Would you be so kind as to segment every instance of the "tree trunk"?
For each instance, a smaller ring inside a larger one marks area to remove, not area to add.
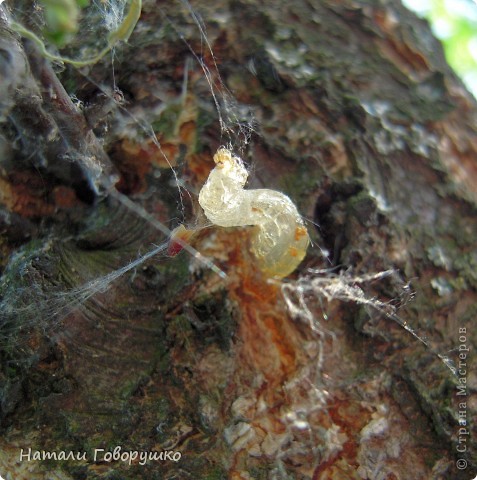
[[[476,414],[475,331],[477,276],[477,164],[476,103],[449,68],[427,24],[395,2],[372,0],[269,2],[240,1],[187,3],[150,1],[144,3],[141,18],[128,43],[119,46],[98,64],[78,70],[68,67],[57,74],[31,41],[12,33],[3,15],[0,47],[2,51],[1,212],[1,406],[0,475],[7,478],[114,479],[470,479],[477,474]],[[250,166],[249,188],[269,188],[288,194],[305,218],[313,244],[300,268],[285,280],[269,280],[259,272],[249,248],[251,228],[200,228],[190,243],[226,275],[184,251],[175,256],[160,254],[118,278],[102,277],[169,239],[155,228],[158,220],[172,229],[181,222],[192,228],[206,224],[196,198],[213,165],[212,157],[221,144],[230,148]],[[71,57],[103,39],[79,35]],[[39,461],[34,452],[50,452],[58,457]],[[140,452],[161,452],[146,462]],[[73,93],[83,106],[71,101]]]

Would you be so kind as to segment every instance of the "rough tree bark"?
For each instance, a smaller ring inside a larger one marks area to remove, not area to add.
[[[200,215],[195,197],[212,166],[212,154],[232,137],[238,151],[242,137],[222,135],[208,84],[181,35],[214,73],[214,62],[185,3],[145,1],[140,22],[128,44],[115,51],[114,78],[125,100],[110,91],[114,81],[110,58],[82,72],[67,68],[57,75],[30,43],[15,36],[2,19],[2,88],[1,229],[2,269],[0,474],[7,478],[144,479],[470,479],[477,473],[476,414],[475,329],[477,274],[477,161],[476,104],[447,65],[429,27],[395,1],[371,0],[264,2],[241,0],[192,3],[201,16],[223,80],[237,102],[224,112],[255,116],[255,133],[240,153],[252,167],[250,187],[273,188],[287,193],[316,225],[308,227],[315,242],[301,268],[284,283],[293,311],[287,310],[281,284],[263,280],[247,250],[249,229],[203,229],[193,244],[228,274],[224,280],[184,252],[174,258],[158,257],[88,300],[61,296],[64,292],[115,269],[164,240],[151,225],[110,195],[118,174],[117,189],[167,225],[172,218],[194,223]],[[395,273],[360,285],[368,298],[403,303],[398,316],[428,341],[427,348],[386,315],[352,301],[327,300],[320,289],[340,271],[349,288],[360,286],[345,279],[391,269]],[[112,451],[118,446],[124,451],[180,451],[181,461],[105,461],[103,453],[94,461],[94,449]],[[85,452],[85,459],[29,461],[19,455],[27,450]],[[164,151],[188,189],[183,211]],[[331,267],[319,249],[328,251],[334,271],[320,276],[306,269]],[[448,356],[462,367],[454,375],[434,352]],[[159,151],[142,125],[153,127],[163,149]],[[85,103],[81,111],[63,88]],[[305,305],[315,323],[306,323]],[[411,290],[413,299],[401,298]]]

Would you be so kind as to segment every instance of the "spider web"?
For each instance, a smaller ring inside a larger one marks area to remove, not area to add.
[[[31,287],[22,286],[22,280],[13,283],[6,280],[2,283],[3,299],[0,310],[5,315],[1,327],[2,343],[12,345],[12,337],[18,337],[17,347],[21,348],[22,334],[41,323],[45,333],[60,327],[63,318],[95,297],[98,293],[105,292],[113,283],[153,258],[164,258],[171,230],[137,202],[111,187],[111,179],[95,171],[94,176],[98,176],[106,193],[167,238],[160,245],[149,247],[146,254],[139,255],[125,265],[104,275],[87,281],[66,291],[45,291],[38,282]],[[186,0],[181,2],[198,28],[204,45],[213,60],[213,67],[209,68],[203,59],[204,52],[196,53],[178,28],[168,19],[178,37],[187,47],[198,63],[208,84],[219,121],[221,136],[228,144],[243,148],[249,140],[254,129],[253,122],[244,120],[243,111],[226,87],[218,70],[216,60],[207,36],[203,21]],[[84,45],[90,41],[95,44],[97,31],[113,32],[121,25],[128,5],[127,1],[95,1],[91,3],[91,9],[84,13],[78,26],[79,35]],[[142,134],[156,145],[171,170],[178,194],[179,209],[182,216],[184,209],[183,188],[179,175],[161,144],[148,118],[144,119],[116,98],[121,98],[114,81],[110,88],[96,82],[89,73],[84,73],[86,80],[97,86],[119,109]],[[38,1],[31,7],[26,3],[20,2],[8,6],[15,18],[22,21],[29,13],[31,8],[37,10],[31,24],[37,35],[41,35],[44,21],[41,16],[42,6]],[[207,268],[225,279],[225,273],[186,242],[176,239],[186,251]],[[73,39],[68,50],[77,50],[74,57],[81,59],[94,54],[88,46],[77,46],[78,39]],[[28,265],[19,253],[17,262],[15,258],[10,262],[13,270]],[[30,282],[32,273],[36,269],[27,267],[19,276]],[[88,170],[90,159],[85,159],[84,165]],[[11,275],[15,276],[15,272],[6,272],[5,278]],[[184,78],[184,89],[187,89],[187,78]],[[90,165],[96,171],[99,165]],[[56,55],[54,46],[48,45]],[[82,107],[81,102],[77,101],[78,108]],[[114,50],[110,56],[114,60]]]

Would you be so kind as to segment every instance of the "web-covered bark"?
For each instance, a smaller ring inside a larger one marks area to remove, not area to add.
[[[116,51],[114,79],[125,100],[120,106],[112,101],[113,71],[107,59],[84,73],[66,69],[58,77],[28,42],[22,42],[2,25],[3,76],[2,111],[2,337],[0,469],[15,478],[31,478],[30,468],[41,478],[179,478],[409,478],[471,478],[476,469],[475,424],[464,455],[457,454],[459,404],[465,401],[467,422],[475,417],[475,353],[466,355],[466,395],[458,396],[457,381],[433,350],[459,362],[456,347],[475,345],[476,265],[476,104],[449,70],[427,26],[394,2],[324,1],[316,2],[194,2],[193,7],[202,17],[222,78],[234,96],[217,94],[228,129],[223,130],[204,75],[181,36],[213,72],[214,62],[186,5],[172,2],[145,2],[141,19],[127,46]],[[285,285],[265,282],[248,251],[249,231],[205,228],[193,244],[228,274],[224,280],[185,254],[151,261],[84,304],[62,298],[62,293],[123,265],[165,238],[107,192],[119,172],[118,189],[170,227],[185,221],[195,225],[201,215],[195,197],[213,167],[212,157],[219,146],[231,142],[251,168],[249,188],[270,188],[286,193],[318,227],[308,226],[315,243],[298,273]],[[397,314],[431,346],[427,348],[386,315],[340,298],[330,301],[309,269],[329,268],[321,250],[327,251],[336,275],[365,275],[392,270],[396,273],[359,286],[367,298],[403,303]],[[182,452],[182,461],[131,465],[87,462],[18,463],[19,448],[85,451],[118,446],[130,451],[172,449]],[[190,193],[181,203],[168,161]],[[466,471],[457,471],[454,461],[462,456],[470,463]],[[80,113],[62,86],[86,105]],[[251,127],[250,111],[256,120],[250,144],[242,142]],[[414,292],[412,301],[401,296],[408,291]],[[162,148],[151,140],[151,127]],[[307,307],[313,319],[301,315]]]

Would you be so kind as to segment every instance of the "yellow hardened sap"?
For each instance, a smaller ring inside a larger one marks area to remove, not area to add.
[[[296,207],[289,197],[280,192],[268,189],[245,190],[244,186],[247,180],[248,173],[240,158],[234,156],[227,148],[220,148],[214,156],[216,166],[211,172],[199,195],[199,202],[207,217],[213,224],[223,227],[248,226],[257,226],[251,238],[251,249],[258,262],[258,266],[266,276],[282,278],[293,272],[304,258],[309,242],[308,232]]]

